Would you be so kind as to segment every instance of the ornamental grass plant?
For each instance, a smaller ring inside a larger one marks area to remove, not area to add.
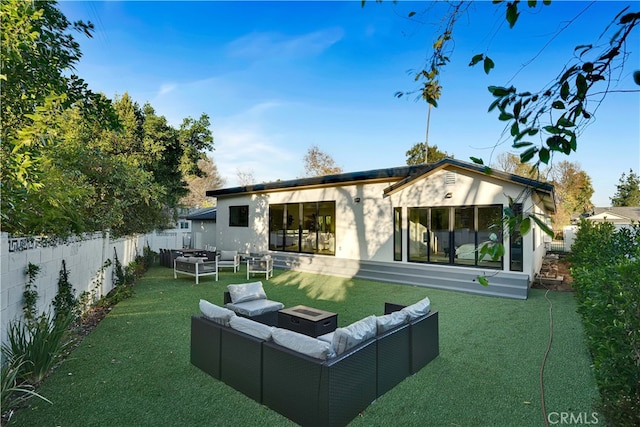
[[[3,356],[10,360],[17,360],[21,359],[25,362],[18,364],[17,377],[37,386],[60,360],[66,348],[72,344],[71,340],[66,336],[74,317],[68,314],[58,316],[47,312],[37,317],[31,322],[25,322],[15,321],[10,323],[7,332],[7,341],[2,347]]]
[[[301,304],[338,313],[338,326],[345,326],[370,314],[383,314],[384,302],[409,304],[428,296],[440,319],[440,355],[418,373],[408,378],[376,401],[350,423],[354,426],[541,426],[546,418],[564,413],[591,414],[597,391],[584,341],[583,331],[572,294],[531,289],[529,299],[524,301],[480,296],[448,291],[276,269],[274,277],[263,283],[268,297],[290,306]],[[12,417],[10,426],[180,426],[203,425],[228,426],[293,426],[289,420],[203,372],[190,364],[190,316],[198,314],[198,303],[201,298],[221,306],[226,285],[247,282],[244,269],[237,273],[223,272],[217,282],[211,277],[202,278],[198,286],[191,277],[173,278],[173,270],[154,266],[136,283],[134,296],[117,304],[103,321],[83,341],[64,364],[45,380],[38,392],[51,400],[53,405],[33,399]],[[553,303],[553,343],[547,357],[543,377],[544,401],[541,396],[540,370],[549,339],[549,303],[545,296]]]

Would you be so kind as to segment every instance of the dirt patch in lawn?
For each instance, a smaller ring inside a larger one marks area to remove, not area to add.
[[[541,289],[548,289],[568,292],[573,291],[573,281],[570,270],[570,263],[568,260],[568,254],[562,253],[548,253],[545,257],[539,274],[534,281],[532,288]]]

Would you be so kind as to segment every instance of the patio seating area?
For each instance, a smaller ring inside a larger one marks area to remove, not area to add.
[[[320,275],[275,269],[273,278],[263,283],[266,296],[289,307],[303,305],[338,314],[338,327],[344,327],[373,314],[379,314],[387,301],[407,306],[426,297],[431,300],[431,309],[439,312],[440,356],[386,392],[351,421],[349,426],[394,425],[461,425],[488,426],[503,425],[538,426],[543,423],[540,377],[541,364],[549,338],[549,306],[543,290],[532,289],[527,300],[497,298],[359,279]],[[217,282],[207,277],[197,285],[191,280],[174,280],[171,268],[154,267],[134,286],[135,296],[119,303],[58,369],[46,380],[38,392],[52,400],[53,404],[35,400],[14,415],[8,426],[57,425],[193,425],[292,426],[290,420],[192,365],[190,361],[191,317],[200,314],[198,302],[202,298],[222,307],[227,285],[246,283],[246,271],[224,271]],[[553,304],[553,342],[544,371],[544,402],[548,412],[593,412],[592,403],[598,394],[584,341],[584,336],[573,295],[567,292],[551,292],[547,295]]]
[[[438,311],[430,311],[430,301],[428,297],[409,306],[385,303],[383,315],[370,315],[342,328],[336,328],[337,314],[299,305],[291,309],[281,310],[284,304],[268,300],[260,281],[244,284],[227,285],[233,301],[221,307],[201,299],[198,305],[202,314],[191,318],[191,363],[210,375],[301,425],[344,426],[372,403],[410,375],[415,374],[439,355],[438,328]],[[320,332],[312,327],[299,327],[306,320],[310,325],[326,323],[330,327]],[[243,310],[242,305],[255,303],[259,303],[251,313]],[[269,313],[280,314],[275,325]]]
[[[240,270],[241,256],[237,251],[228,251],[224,250],[218,251],[201,250],[197,249],[167,250],[161,249],[160,254],[160,261],[162,266],[174,268],[174,278],[178,279],[178,275],[186,275],[195,277],[195,284],[199,283],[200,277],[213,276],[217,282],[220,270],[224,268],[229,268],[235,273]],[[247,256],[247,280],[251,274],[259,273],[264,274],[266,279],[273,275],[273,261],[269,255],[262,256]]]

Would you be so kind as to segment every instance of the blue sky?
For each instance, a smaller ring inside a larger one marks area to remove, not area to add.
[[[75,35],[83,54],[76,71],[94,89],[112,98],[127,92],[141,105],[148,102],[176,128],[185,117],[206,113],[211,118],[215,149],[211,154],[228,187],[237,185],[238,171],[252,173],[257,182],[296,178],[304,175],[303,157],[313,144],[329,155],[347,172],[406,165],[406,151],[416,143],[425,141],[427,105],[411,96],[396,99],[395,92],[416,90],[412,72],[425,65],[443,7],[430,2],[368,2],[363,9],[359,1],[288,2],[156,1],[101,2],[63,1],[58,5],[70,20],[92,21],[96,29],[93,39]],[[628,2],[555,1],[550,6],[528,9],[523,1],[519,21],[512,31],[504,21],[502,10],[488,2],[475,2],[454,31],[455,49],[442,76],[443,93],[438,108],[431,112],[429,143],[463,160],[479,156],[487,163],[510,148],[503,135],[504,127],[495,113],[486,113],[492,98],[486,88],[490,85],[514,85],[520,90],[537,91],[557,76],[577,45],[595,43],[607,24]],[[611,92],[595,113],[596,119],[580,136],[578,151],[569,157],[557,156],[556,161],[565,159],[576,162],[591,176],[595,192],[592,201],[598,206],[608,206],[622,172],[640,172],[640,94],[621,91],[638,89],[632,82],[632,71],[640,68],[640,37],[637,30],[628,46],[631,51],[625,71],[612,75]],[[468,68],[469,59],[476,53],[487,53],[497,65],[487,77],[480,67]],[[556,31],[577,15],[581,15],[555,38]],[[418,12],[412,21],[406,18],[409,10]]]

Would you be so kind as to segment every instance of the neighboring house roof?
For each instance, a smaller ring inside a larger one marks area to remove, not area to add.
[[[532,188],[541,195],[546,208],[551,211],[555,211],[554,189],[553,185],[523,177],[487,168],[483,166],[448,158],[446,158],[435,163],[399,167],[321,176],[315,177],[265,183],[207,191],[206,196],[214,197],[244,194],[302,188],[335,186],[337,184],[345,184],[358,182],[400,180],[383,190],[385,197],[400,189],[412,184],[415,180],[427,176],[448,166],[452,166],[483,174],[487,174],[495,178],[515,183]]]
[[[186,217],[187,220],[193,220],[216,221],[217,211],[215,207],[196,209],[190,212]]]
[[[617,223],[625,223],[630,224],[632,221],[640,224],[640,207],[598,207],[594,208],[594,214],[586,218],[592,221],[605,221]]]

